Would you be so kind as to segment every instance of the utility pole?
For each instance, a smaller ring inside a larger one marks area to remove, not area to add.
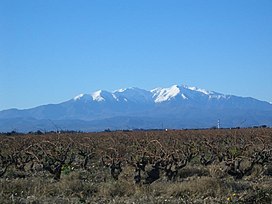
[[[217,124],[217,128],[220,129],[220,119],[218,119]]]

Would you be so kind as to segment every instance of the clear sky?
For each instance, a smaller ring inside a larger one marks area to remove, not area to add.
[[[248,96],[272,102],[272,0],[266,0],[91,0],[0,0],[0,110],[11,108],[28,108],[44,104],[63,102],[81,93],[90,93],[99,89],[112,91],[116,89],[128,87],[137,87],[147,89],[152,89],[156,87],[168,87],[174,84],[184,84],[232,95]]]

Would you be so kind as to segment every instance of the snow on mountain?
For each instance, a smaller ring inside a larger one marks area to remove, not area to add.
[[[111,93],[106,91],[100,90],[94,92],[90,94],[79,94],[78,96],[74,97],[74,101],[80,101],[78,100],[85,101],[104,102],[129,102],[140,103],[153,102],[152,95],[151,91],[146,91],[146,90],[133,87],[129,88],[123,89],[120,89],[115,91]]]
[[[84,95],[85,94],[80,94],[75,97],[74,98],[75,102],[77,100],[81,100],[79,99],[82,98]]]
[[[98,90],[100,91],[97,91],[92,94],[91,94],[94,101],[99,101],[97,102],[101,101],[105,101],[105,97],[104,99],[101,94],[102,92],[102,90]]]
[[[196,87],[191,87],[184,85],[183,86],[183,87],[188,89],[194,91],[200,92],[206,95],[210,95],[215,93],[214,92],[208,91],[204,89],[200,89]]]
[[[138,103],[149,102],[147,103],[152,102],[152,95],[150,91],[146,91],[146,90],[133,87],[129,88],[123,89],[120,89],[113,92],[113,93],[119,101],[128,101]]]
[[[80,94],[72,99],[75,101],[82,101],[89,102],[87,101],[91,102],[89,101],[97,102],[114,101],[116,100],[117,102],[117,97],[112,93],[105,91],[101,90],[97,90],[99,91],[96,91],[91,94]]]
[[[149,91],[133,87],[123,89],[119,89],[113,92],[111,92],[100,90],[96,91],[91,94],[81,94],[73,98],[76,101],[80,100],[86,102],[90,101],[99,102],[122,102],[145,103],[159,103],[168,102],[174,99],[201,101],[208,99],[210,100],[215,99],[228,99],[232,96],[218,93],[217,92],[209,91],[195,87],[190,87],[185,85],[177,86],[179,85],[174,85],[168,88],[156,88]]]
[[[75,101],[85,101],[86,102],[94,100],[93,99],[93,97],[89,94],[80,94],[72,99]]]
[[[156,103],[160,103],[168,101],[170,101],[175,98],[184,99],[182,100],[187,100],[202,101],[208,99],[228,99],[230,96],[211,91],[208,91],[204,89],[200,89],[196,87],[191,87],[184,85],[180,86],[176,85],[174,85],[169,88],[156,88],[150,91],[153,93],[154,102]]]
[[[160,103],[162,102],[171,100],[171,98],[174,98],[176,96],[180,93],[180,90],[178,86],[176,85],[174,85],[169,88],[157,88],[150,91],[153,93],[153,96],[155,103]],[[187,98],[184,94],[182,95],[184,99],[188,99]]]

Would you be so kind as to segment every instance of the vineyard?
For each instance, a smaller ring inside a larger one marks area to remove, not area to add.
[[[124,131],[93,133],[53,133],[41,134],[9,135],[1,134],[0,139],[0,197],[1,203],[272,203],[272,128],[249,128],[245,129],[184,130],[152,131]]]

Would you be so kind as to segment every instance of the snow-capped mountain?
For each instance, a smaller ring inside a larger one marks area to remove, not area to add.
[[[74,99],[75,101],[82,100],[91,100],[94,102],[103,102],[101,101],[108,102],[131,102],[140,103],[151,102],[152,100],[152,95],[150,91],[148,91],[141,89],[132,87],[132,88],[121,89],[117,90],[112,93],[111,93],[107,91],[99,90],[91,94],[81,94],[75,97]]]
[[[62,129],[84,130],[88,131],[108,129],[161,128],[163,126],[167,128],[207,128],[215,125],[220,118],[223,127],[263,125],[272,126],[272,104],[248,97],[240,97],[231,95],[227,95],[194,87],[190,87],[185,85],[174,85],[167,88],[157,88],[150,90],[139,89],[134,87],[117,90],[112,92],[101,90],[88,94],[81,94],[68,101],[58,104],[52,104],[40,106],[34,108],[23,110],[12,109],[8,110],[0,111],[0,131],[9,131],[13,130],[22,131],[30,131],[40,129],[53,130],[58,126]]]
[[[226,95],[214,92],[208,91],[194,87],[189,87],[184,85],[180,86],[174,85],[168,88],[156,88],[150,91],[133,87],[124,89],[120,89],[113,92],[103,91],[105,90],[99,90],[91,94],[80,94],[73,99],[76,101],[81,100],[85,101],[102,102],[102,101],[107,102],[125,102],[146,103],[160,103],[171,100],[175,98],[180,98],[186,100],[192,99],[190,100],[198,99],[201,97],[205,97],[211,99],[217,99],[231,97]]]

